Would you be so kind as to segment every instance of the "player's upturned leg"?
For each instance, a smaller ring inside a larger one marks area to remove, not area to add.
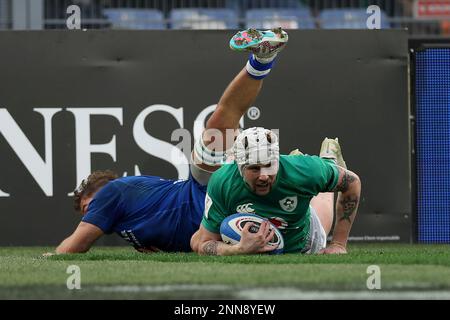
[[[288,41],[288,35],[281,27],[268,30],[258,30],[251,28],[241,31],[240,31],[230,39],[230,48],[236,51],[248,51],[256,55],[258,61],[265,63],[272,61],[279,52],[284,48]]]
[[[310,204],[315,210],[327,234],[330,232],[333,224],[334,214],[334,193],[330,192],[326,193],[321,193],[312,199]],[[334,160],[338,166],[340,166],[346,169],[346,164],[343,158],[342,152],[341,148],[339,144],[338,138],[333,139],[325,138],[322,143],[319,155],[321,158]]]
[[[225,90],[220,99],[217,108],[207,123],[205,128],[220,129],[237,129],[239,125],[239,120],[253,103],[257,97],[262,87],[262,80],[269,75],[276,57],[281,50],[283,50],[288,41],[288,34],[280,28],[277,29],[262,31],[254,29],[247,29],[236,33],[230,40],[230,47],[235,51],[251,53],[245,67],[231,82]]]
[[[310,205],[315,210],[324,229],[327,235],[330,233],[333,224],[334,214],[334,209],[333,205],[334,201],[334,193],[330,192],[325,193],[320,193],[311,200]]]
[[[288,40],[287,33],[280,28],[276,29],[263,31],[252,29],[240,31],[231,38],[230,43],[230,47],[236,51],[243,51],[252,52],[246,65],[230,83],[225,90],[220,99],[216,109],[207,122],[206,127],[201,139],[197,140],[194,152],[194,158],[198,166],[204,170],[213,171],[220,166],[220,159],[214,160],[217,155],[225,154],[224,150],[228,150],[232,147],[234,135],[229,132],[235,130],[239,127],[239,120],[253,103],[258,95],[262,87],[263,78],[267,76],[271,70],[272,66],[277,55],[285,46]],[[209,159],[215,161],[204,161]]]
[[[323,158],[333,159],[335,160],[337,165],[344,168],[345,169],[347,169],[347,167],[342,154],[341,146],[340,146],[338,138],[333,139],[325,138],[322,143],[320,151],[320,157]]]

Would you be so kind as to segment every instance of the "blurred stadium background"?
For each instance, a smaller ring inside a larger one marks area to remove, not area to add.
[[[0,0],[0,29],[22,30],[27,29],[66,29],[66,15],[65,9],[72,4],[78,5],[82,11],[82,28],[110,29],[238,29],[251,25],[257,28],[269,28],[273,26],[281,26],[286,29],[338,29],[347,28],[354,29],[365,28],[366,10],[369,5],[378,5],[382,10],[382,28],[408,28],[410,35],[444,35],[450,33],[448,1],[440,2],[423,0],[246,0],[48,0]]]
[[[242,0],[18,0],[0,0],[0,31],[67,29],[67,7],[74,4],[81,8],[81,27],[85,29],[158,30],[216,30],[245,28],[250,26],[263,29],[278,26],[288,29],[312,30],[327,29],[366,29],[367,9],[369,5],[377,5],[382,9],[381,29],[405,29],[410,37],[409,46],[411,62],[409,69],[411,76],[409,89],[411,128],[413,137],[410,148],[411,156],[411,191],[413,212],[403,208],[405,216],[417,213],[413,222],[413,235],[410,241],[437,242],[450,242],[450,175],[448,167],[449,129],[448,83],[449,69],[450,0]]]
[[[411,184],[410,196],[399,196],[405,205],[411,195],[411,205],[395,206],[396,199],[390,199],[390,210],[383,204],[378,204],[372,199],[367,202],[376,204],[368,210],[374,214],[372,223],[376,223],[379,212],[397,212],[403,222],[412,218],[412,234],[410,238],[401,235],[401,241],[450,242],[450,175],[448,167],[449,130],[448,121],[449,112],[448,97],[449,62],[450,0],[270,0],[53,0],[0,0],[0,31],[39,30],[66,30],[69,5],[78,5],[81,10],[81,29],[123,30],[220,30],[245,28],[250,26],[263,29],[279,26],[291,30],[366,29],[367,9],[369,5],[377,5],[382,9],[381,28],[392,30],[404,29],[409,35],[409,52],[404,51],[405,58],[409,53],[408,73],[402,71],[407,79],[407,73],[411,75],[410,84],[398,89],[398,98],[408,91],[409,105],[404,117],[409,113],[410,128],[402,127],[405,147],[409,149],[411,162],[396,171],[409,167],[406,171],[412,173],[396,177],[406,183]],[[390,53],[385,44],[375,61],[382,67],[389,67],[383,60],[385,55],[393,61],[405,59],[396,54]],[[410,145],[406,145],[407,130],[413,138]],[[358,57],[354,62],[356,66],[362,60]],[[361,55],[368,57],[372,54],[367,51]],[[406,97],[400,104],[407,104]]]

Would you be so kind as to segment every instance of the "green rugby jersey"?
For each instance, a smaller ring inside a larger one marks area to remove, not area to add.
[[[320,192],[327,192],[334,189],[338,181],[338,170],[332,161],[325,160],[316,156],[298,155],[281,155],[280,160],[279,170],[271,192],[263,197],[252,192],[241,176],[236,163],[225,164],[213,174],[208,184],[207,193],[205,201],[205,209],[202,224],[207,230],[213,233],[220,233],[221,222],[228,216],[235,213],[253,213],[268,219],[278,227],[283,235],[285,243],[285,252],[301,251],[305,246],[310,229],[310,213],[309,204],[311,199]]]

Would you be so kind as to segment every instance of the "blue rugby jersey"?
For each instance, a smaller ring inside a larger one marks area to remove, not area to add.
[[[198,230],[203,215],[206,186],[201,186],[191,177],[187,180],[169,180],[153,176],[133,176],[120,178],[110,182],[95,194],[82,221],[93,224],[101,229],[104,233],[109,234],[115,232],[138,248],[143,248],[153,246],[165,251],[191,251],[190,244],[190,239],[193,233]]]

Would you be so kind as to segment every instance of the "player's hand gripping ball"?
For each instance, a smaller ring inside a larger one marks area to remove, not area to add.
[[[233,245],[239,243],[241,237],[242,231],[246,223],[252,222],[253,226],[249,230],[253,233],[257,233],[259,229],[261,224],[265,219],[255,214],[248,214],[236,213],[225,218],[222,222],[220,228],[220,232],[222,240],[225,243]],[[275,231],[272,240],[270,240],[268,244],[276,247],[277,248],[269,253],[273,254],[278,254],[283,253],[284,249],[284,242],[282,234],[277,227],[270,222],[270,230],[274,229]]]

